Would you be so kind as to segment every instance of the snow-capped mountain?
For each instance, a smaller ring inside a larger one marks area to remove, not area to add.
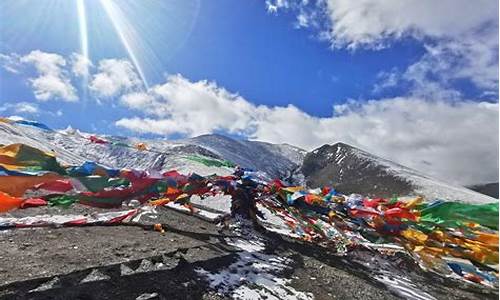
[[[460,201],[474,203],[493,202],[495,199],[460,186],[455,186],[412,169],[374,155],[343,143],[338,143],[331,145],[325,145],[307,154],[304,159],[301,171],[305,177],[307,185],[313,187],[325,185],[331,185],[344,193],[357,193],[374,196],[391,197],[391,196],[422,195],[429,199],[439,199],[451,201]]]
[[[267,173],[271,178],[286,178],[290,176],[292,172],[296,170],[301,166],[303,159],[307,152],[305,150],[286,144],[274,144],[256,141],[236,140],[222,135],[214,134],[209,135],[204,135],[189,139],[183,142],[200,146],[212,152],[225,159],[242,166]]]
[[[173,169],[186,173],[195,172],[201,175],[217,174],[226,175],[233,171],[230,167],[218,166],[207,166],[199,162],[188,159],[194,155],[202,157],[229,161],[240,166],[265,172],[270,178],[278,177],[282,178],[291,174],[299,168],[306,151],[286,144],[281,145],[252,141],[240,141],[220,135],[204,135],[189,139],[169,141],[157,139],[151,140],[112,136],[97,136],[70,128],[58,131],[48,130],[35,126],[25,124],[0,122],[0,144],[23,143],[50,152],[54,152],[62,163],[69,164],[80,164],[88,160],[97,162],[107,166],[116,168],[151,169],[161,171]],[[140,143],[145,143],[147,150],[141,151],[134,146]],[[107,142],[103,144],[90,141],[92,136]]]
[[[422,195],[429,199],[440,199],[454,201],[477,202],[491,202],[495,199],[460,186],[456,186],[428,176],[417,171],[371,154],[343,143],[323,146],[309,153],[299,148],[285,144],[280,145],[255,141],[243,141],[216,134],[204,135],[187,139],[170,141],[158,139],[147,140],[134,138],[111,136],[96,136],[70,128],[58,131],[47,130],[44,125],[29,120],[22,123],[10,122],[0,122],[0,144],[24,143],[46,151],[54,152],[63,164],[80,164],[88,160],[97,162],[107,166],[116,168],[145,169],[163,171],[174,169],[184,173],[195,172],[201,175],[217,174],[226,175],[232,172],[232,168],[222,165],[207,165],[192,159],[193,156],[219,160],[226,160],[238,165],[266,173],[269,178],[280,178],[296,184],[305,184],[312,188],[324,185],[332,185],[344,193],[358,193],[367,195],[388,197],[393,196]],[[92,142],[91,137],[106,140],[105,144]],[[140,150],[135,147],[140,143],[145,143],[147,150]]]

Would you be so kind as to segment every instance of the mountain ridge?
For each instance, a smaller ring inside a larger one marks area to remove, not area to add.
[[[460,201],[474,203],[493,202],[494,198],[476,192],[461,186],[456,186],[443,180],[437,179],[405,166],[377,156],[343,142],[339,142],[332,144],[326,144],[310,152],[305,156],[301,171],[306,179],[306,184],[311,187],[326,185],[334,186],[344,193],[359,193],[374,197],[411,196],[421,195],[431,200],[436,199],[451,201]]]
[[[415,195],[424,195],[428,200],[439,199],[454,201],[477,202],[491,202],[496,200],[463,187],[450,184],[394,162],[374,155],[343,142],[338,142],[330,145],[326,144],[310,152],[288,144],[275,144],[258,141],[238,140],[219,134],[208,134],[180,140],[145,140],[136,138],[105,135],[97,136],[109,141],[106,145],[91,142],[90,137],[95,135],[70,128],[58,131],[48,130],[35,125],[39,122],[21,124],[4,122],[0,122],[0,144],[23,143],[48,151],[55,152],[59,160],[66,164],[80,164],[89,159],[107,166],[119,168],[150,169],[161,171],[173,169],[186,173],[195,172],[201,175],[219,174],[226,175],[231,173],[233,169],[222,166],[207,166],[189,159],[193,155],[199,155],[210,158],[230,161],[235,164],[266,173],[269,179],[280,178],[296,185],[306,185],[312,188],[331,184],[344,193],[357,193],[373,196],[383,197]],[[145,143],[148,151],[142,151],[135,148],[138,143]]]

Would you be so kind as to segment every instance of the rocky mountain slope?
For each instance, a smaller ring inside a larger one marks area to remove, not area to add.
[[[456,186],[426,175],[388,160],[384,159],[343,143],[337,143],[333,145],[325,145],[309,153],[305,156],[301,170],[306,179],[306,184],[311,187],[316,187],[324,185],[331,185],[337,188],[341,193],[357,193],[374,196],[391,197],[391,196],[422,195],[429,199],[439,199],[451,201],[478,202],[491,202],[495,199],[460,186]]]
[[[496,182],[495,183],[491,183],[476,185],[468,187],[470,189],[475,191],[489,196],[498,199],[499,197],[499,184],[500,183]]]

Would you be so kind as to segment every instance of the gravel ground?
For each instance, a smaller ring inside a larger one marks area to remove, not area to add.
[[[228,298],[211,289],[208,282],[195,271],[200,268],[212,272],[223,270],[236,261],[239,250],[227,244],[225,238],[232,236],[232,232],[222,230],[214,224],[167,209],[161,209],[156,219],[143,219],[143,223],[159,222],[167,225],[165,234],[133,226],[97,226],[62,228],[17,229],[0,231],[0,260],[0,299],[223,299]],[[281,238],[275,234],[267,233],[269,243],[265,252],[290,259],[293,267],[278,275],[292,280],[290,285],[298,291],[313,293],[315,299],[396,299],[396,295],[372,278],[362,266],[349,260],[329,254],[323,249]],[[473,299],[498,298],[498,294],[482,294],[473,289],[458,289],[458,284],[451,282],[435,282],[423,277],[419,283],[429,286],[425,289],[438,299]],[[54,212],[46,208],[17,211],[17,216]],[[65,213],[85,213],[87,208],[76,205],[73,209],[61,211]]]

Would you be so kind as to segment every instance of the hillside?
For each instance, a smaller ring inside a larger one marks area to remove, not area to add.
[[[343,143],[337,143],[333,145],[325,145],[309,153],[305,156],[301,171],[305,177],[308,186],[315,187],[326,185],[331,185],[344,193],[357,193],[383,197],[415,195],[422,195],[429,199],[439,199],[451,201],[460,201],[476,203],[491,202],[495,199],[460,186],[455,186],[444,181],[428,176],[417,171],[385,159],[376,156],[364,151]]]
[[[497,199],[499,198],[499,184],[500,183],[497,182],[493,183],[489,183],[485,184],[475,185],[468,187],[469,188],[479,193],[481,193]]]
[[[243,167],[266,172],[272,178],[285,177],[298,168],[305,154],[304,150],[288,145],[275,145],[267,143],[248,141],[239,141],[219,135],[206,135],[190,139],[169,141],[159,139],[151,140],[111,136],[97,136],[70,128],[58,131],[49,130],[23,124],[17,124],[0,122],[0,144],[23,143],[46,151],[54,152],[64,164],[80,164],[86,161],[94,161],[110,167],[119,168],[142,169],[151,169],[161,171],[176,169],[182,172],[196,172],[203,176],[215,173],[222,175],[229,174],[233,169],[222,166],[208,166],[189,158],[196,156],[221,160],[227,160]],[[148,149],[140,151],[134,146],[140,143],[144,143]],[[104,140],[106,144],[91,142],[90,137],[94,137]]]
[[[193,156],[230,162],[243,167],[263,172],[267,178],[280,178],[296,184],[304,183],[311,187],[326,185],[332,185],[344,193],[358,193],[373,196],[389,197],[393,196],[422,195],[429,199],[440,199],[452,201],[477,202],[491,202],[495,199],[460,186],[456,186],[359,149],[343,143],[337,143],[333,145],[325,145],[309,153],[299,148],[285,144],[274,144],[255,141],[238,140],[217,134],[206,135],[180,140],[142,139],[112,136],[96,136],[70,128],[58,131],[51,130],[44,126],[33,126],[28,124],[8,123],[0,122],[0,144],[23,143],[48,151],[55,152],[60,160],[66,164],[80,164],[86,161],[94,161],[110,167],[137,169],[150,169],[160,171],[175,169],[185,173],[194,172],[204,175],[215,174],[226,175],[232,172],[232,167],[220,165],[207,165],[192,159]],[[106,144],[91,142],[91,136],[107,141]],[[144,143],[148,149],[142,151],[135,148],[138,143]]]

